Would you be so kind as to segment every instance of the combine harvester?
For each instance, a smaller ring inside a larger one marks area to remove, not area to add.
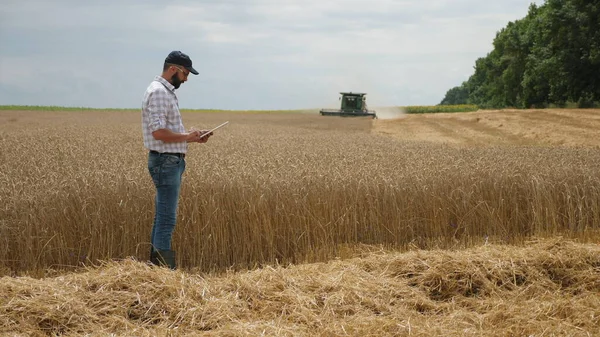
[[[323,116],[331,116],[354,117],[372,117],[373,119],[377,119],[376,111],[368,110],[366,100],[366,93],[341,92],[341,109],[321,109],[319,113]]]

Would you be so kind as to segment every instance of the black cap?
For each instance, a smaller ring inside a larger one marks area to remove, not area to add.
[[[192,62],[188,55],[185,54],[180,51],[173,51],[165,58],[165,63],[180,65],[184,67],[192,73],[196,75],[200,74],[192,67]]]

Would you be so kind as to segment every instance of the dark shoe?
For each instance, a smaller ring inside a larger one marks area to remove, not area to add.
[[[175,254],[174,250],[159,250],[151,252],[151,263],[163,267],[168,267],[173,270],[176,269]]]
[[[158,252],[152,249],[150,253],[150,263],[154,265],[159,265],[158,256]]]

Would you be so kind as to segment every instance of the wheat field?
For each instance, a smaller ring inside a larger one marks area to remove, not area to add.
[[[184,112],[185,127],[209,128],[227,120],[231,123],[216,133],[207,144],[192,144],[187,156],[177,224],[173,241],[181,271],[165,275],[188,275],[219,275],[224,272],[263,272],[256,284],[272,282],[271,268],[350,259],[366,249],[393,252],[417,251],[464,252],[477,247],[522,247],[532,240],[556,240],[571,243],[587,262],[574,267],[586,276],[575,276],[570,285],[580,290],[576,297],[598,292],[600,258],[596,246],[600,239],[600,151],[596,139],[600,118],[598,110],[581,111],[523,112],[484,112],[407,116],[394,120],[380,120],[322,117],[313,113],[221,112]],[[36,318],[34,302],[13,307],[22,297],[17,284],[40,282],[25,276],[60,283],[72,271],[72,278],[125,269],[138,270],[142,275],[159,273],[143,264],[147,258],[153,211],[153,186],[146,167],[146,154],[141,141],[140,113],[129,111],[0,111],[0,269],[2,293],[12,294],[9,302],[0,303],[0,313],[7,314],[1,332],[19,332],[15,325],[25,324],[30,328],[19,333],[89,334],[93,331],[68,324],[74,317]],[[420,284],[433,301],[473,296],[472,268],[453,279],[452,270],[440,269],[441,276]],[[582,301],[582,311],[592,315],[582,323],[550,324],[561,312],[529,330],[519,330],[518,320],[498,335],[519,335],[528,331],[552,331],[560,335],[585,335],[593,331],[600,315],[600,305]],[[467,314],[450,329],[452,309],[445,307],[441,326],[425,329],[434,321],[419,321],[417,330],[394,326],[375,335],[443,335],[444,329],[459,335],[461,323],[472,327],[467,334],[494,335],[487,324],[477,326]],[[271,335],[308,335],[316,322],[306,307],[299,308],[306,315],[289,326],[272,317],[258,325]],[[153,317],[136,314],[139,331],[130,335],[177,334],[178,317],[162,317],[156,325],[147,323]],[[207,329],[227,335],[259,335],[250,320],[233,329],[235,319],[216,322]],[[324,335],[344,335],[343,324],[333,318],[351,316],[361,310],[363,303],[320,324]],[[370,320],[347,335],[363,335],[381,324],[375,309]],[[515,258],[510,255],[485,259],[480,263],[492,269]],[[116,324],[104,332],[127,335],[128,324]],[[199,325],[186,321],[181,331],[200,334]],[[524,292],[512,266],[512,280],[499,278]],[[437,310],[426,301],[412,304],[422,311]],[[449,277],[461,286],[444,290],[442,281]],[[296,311],[278,307],[280,318]],[[544,261],[531,267],[543,275]],[[554,301],[566,296],[558,285]],[[476,252],[461,259],[463,265],[480,253]],[[340,300],[335,310],[353,305]],[[521,266],[527,266],[527,258],[521,253]],[[142,282],[131,276],[132,287]],[[19,320],[29,315],[34,322]],[[353,279],[347,282],[369,283]],[[40,300],[41,293],[30,298]],[[397,312],[390,319],[397,322]]]
[[[518,243],[530,236],[562,235],[586,240],[597,235],[600,219],[600,151],[595,147],[520,146],[486,146],[458,147],[443,143],[397,141],[373,131],[380,121],[323,117],[312,114],[191,113],[183,115],[187,127],[207,128],[228,119],[231,124],[216,134],[208,144],[193,144],[188,154],[174,244],[182,267],[215,270],[233,267],[251,268],[261,264],[323,261],[338,255],[340,247],[357,244],[379,244],[389,247],[449,248],[489,242]],[[146,258],[153,211],[153,187],[146,168],[146,153],[141,142],[140,115],[134,112],[3,112],[1,176],[2,218],[0,259],[8,273],[75,266],[95,261],[127,257]]]

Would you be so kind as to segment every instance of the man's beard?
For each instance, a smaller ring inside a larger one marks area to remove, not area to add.
[[[173,88],[178,89],[182,83],[182,82],[177,75],[177,73],[175,73],[171,78],[171,84],[175,87]]]

